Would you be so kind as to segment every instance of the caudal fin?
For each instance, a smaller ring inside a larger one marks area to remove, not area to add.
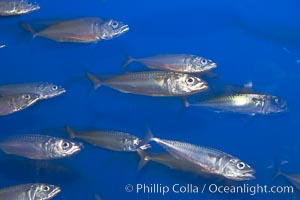
[[[126,55],[126,59],[124,63],[123,62],[122,67],[126,68],[131,62],[135,61],[136,60],[127,54]]]
[[[141,170],[149,161],[149,159],[146,152],[140,149],[138,149],[137,152],[140,157],[140,160],[138,166],[138,170]]]
[[[147,127],[148,131],[147,129],[147,134],[145,138],[139,143],[138,148],[139,149],[143,149],[143,147],[148,146],[148,143],[154,139],[152,138],[154,138],[152,133],[150,129],[148,128]]]
[[[69,136],[69,137],[73,139],[74,138],[76,138],[76,134],[74,130],[72,130],[68,125],[67,127],[66,125],[65,130]]]
[[[95,89],[99,88],[102,84],[102,82],[99,78],[94,75],[90,73],[87,73],[87,78],[92,81],[93,85],[94,85],[94,89]]]
[[[281,167],[282,163],[280,161],[280,164],[277,160],[274,164],[275,164],[276,171],[272,178],[272,180],[275,180],[278,176],[283,175],[282,170],[281,172]]]
[[[21,27],[23,27],[23,28],[31,33],[32,33],[34,39],[37,35],[38,37],[38,33],[28,24],[23,22],[21,23]]]

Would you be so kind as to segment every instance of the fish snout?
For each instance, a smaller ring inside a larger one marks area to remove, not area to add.
[[[256,170],[252,169],[248,169],[250,170],[244,170],[240,176],[239,175],[240,180],[251,180],[256,178],[253,174],[257,173],[256,172]]]
[[[60,95],[64,93],[66,93],[66,89],[62,87],[59,87],[58,92],[57,90],[58,95]]]
[[[67,155],[72,155],[77,153],[83,149],[83,144],[81,143],[74,143],[72,147],[68,152]]]
[[[242,180],[252,180],[256,178],[253,174],[244,174],[246,175],[242,176]]]
[[[31,11],[35,11],[40,9],[40,6],[37,4],[31,4],[30,7],[29,11],[30,10]]]
[[[60,187],[57,187],[54,189],[53,190],[49,195],[50,197],[54,197],[55,196],[59,193],[61,192],[61,191]]]
[[[73,153],[75,153],[81,150],[82,148],[83,150],[83,146],[81,142],[79,145],[75,145],[73,149]]]
[[[124,33],[128,31],[129,31],[129,25],[125,25],[127,24],[123,25],[124,26],[120,27],[120,34]]]
[[[211,62],[208,66],[209,69],[212,69],[217,67],[217,64],[213,62]]]
[[[200,81],[197,87],[198,92],[199,91],[203,91],[208,89],[208,84],[204,81]]]
[[[194,71],[200,72],[204,72],[208,71],[217,67],[217,64],[214,62],[210,60],[209,61],[208,59],[207,64],[203,65],[198,65],[194,66],[196,67],[196,70]]]

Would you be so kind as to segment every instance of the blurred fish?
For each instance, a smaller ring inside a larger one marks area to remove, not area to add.
[[[11,114],[13,113],[24,109],[27,108],[35,103],[39,100],[39,95],[35,94],[18,94],[5,96],[1,96],[1,93],[0,95],[0,116]]]
[[[37,4],[32,4],[30,3],[26,0],[0,0],[0,16],[9,16],[26,14],[30,12],[35,11],[40,9],[40,6]]]
[[[46,99],[55,97],[60,95],[66,92],[66,91],[63,87],[52,84],[50,83],[42,82],[40,83],[34,83],[18,84],[4,85],[0,86],[0,95],[4,96],[5,95],[10,95],[26,93],[36,94],[39,95],[39,99]]]
[[[293,18],[293,16],[288,17],[284,19],[284,18],[280,17],[280,20],[276,18],[278,16],[276,12],[282,12],[281,6],[277,7],[281,10],[274,11],[274,16],[268,19],[269,18],[264,15],[266,11],[262,11],[262,13],[255,15],[259,18],[249,17],[238,15],[235,16],[233,20],[238,28],[245,32],[254,36],[255,37],[270,41],[276,44],[276,43],[282,46],[298,49],[300,44],[299,34],[300,34],[298,13],[295,13],[298,19]],[[270,9],[269,14],[273,13]],[[258,5],[253,5],[256,7]],[[249,7],[250,11],[252,9]],[[289,19],[293,19],[292,21]],[[267,15],[270,16],[272,15]],[[288,16],[290,15],[285,15]]]
[[[116,131],[99,131],[101,130],[93,131],[84,131],[77,133],[70,128],[71,127],[66,127],[66,131],[70,137],[71,138],[78,138],[83,140],[93,145],[107,149],[113,150],[116,151],[124,151],[128,152],[133,151],[137,151],[139,147],[141,149],[145,149],[150,148],[150,145],[146,144],[146,145],[139,146],[141,141],[137,136],[131,135],[127,133]]]
[[[150,141],[154,141],[160,145],[173,156],[181,160],[187,164],[193,165],[199,169],[199,171],[202,171],[206,173],[226,178],[226,179],[238,181],[249,180],[256,178],[252,175],[255,173],[255,170],[247,164],[243,162],[239,159],[229,154],[225,153],[221,151],[206,147],[199,146],[188,143],[162,139],[153,137],[150,131],[148,135],[145,139],[141,144],[146,144]]]
[[[28,134],[26,135],[17,135],[4,140],[0,142],[0,149],[7,154],[11,154],[31,159],[41,160],[56,159],[70,156],[75,154],[79,152],[82,148],[82,144],[69,141],[69,140],[43,135]]]
[[[129,57],[124,66],[126,66],[132,62],[138,62],[143,64],[152,69],[163,70],[191,73],[198,73],[207,71],[217,67],[216,63],[208,59],[194,55],[182,54],[175,54],[173,55],[159,55],[151,57],[143,58],[135,58]]]
[[[51,184],[37,183],[28,183],[30,184],[25,184],[4,188],[0,189],[0,199],[3,200],[46,200],[51,199],[58,194],[61,190],[58,186],[50,185]]]
[[[87,75],[89,79],[93,82],[95,90],[102,85],[102,84],[122,92],[126,93],[130,93],[151,96],[184,96],[207,90],[208,86],[206,82],[195,76],[187,74],[175,72],[155,71],[148,71],[144,72],[127,73],[122,75],[115,76],[111,78],[104,80],[100,79],[94,75],[90,74]]]
[[[86,43],[97,42],[103,40],[107,40],[112,39],[121,35],[125,33],[129,30],[129,26],[122,22],[116,21],[112,19],[105,21],[99,18],[93,17],[87,18],[82,18],[56,22],[49,26],[39,31],[34,30],[30,25],[26,24],[22,24],[24,28],[33,33],[34,37],[39,36],[47,38],[53,40],[61,42],[73,42]]]
[[[0,48],[3,48],[7,45],[0,45]]]
[[[265,168],[270,169],[272,169],[276,167],[275,163],[276,165],[276,163],[273,162]],[[281,160],[279,164],[282,165],[288,164],[288,161],[286,160],[282,160],[282,162]]]
[[[281,172],[281,171],[279,168],[278,170],[274,176],[273,175],[273,180],[279,176],[282,176],[288,180],[296,189],[300,191],[300,174],[288,174]]]
[[[258,94],[250,93],[246,94],[242,93],[242,94],[227,95],[214,97],[210,99],[201,101],[194,104],[189,104],[191,103],[186,102],[186,106],[191,106],[189,105],[204,107],[212,108],[218,110],[219,112],[223,111],[232,112],[243,114],[247,114],[252,115],[258,114],[267,115],[267,114],[283,112],[287,110],[287,102],[275,96],[262,94]]]
[[[96,193],[94,193],[94,200],[101,200],[100,196]]]

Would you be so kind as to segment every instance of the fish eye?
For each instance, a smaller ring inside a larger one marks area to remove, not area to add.
[[[52,90],[56,91],[58,88],[58,86],[54,85],[53,87],[52,85]]]
[[[246,165],[245,164],[244,162],[238,162],[236,166],[237,166],[237,168],[241,170],[242,169],[244,169]]]
[[[28,94],[27,94],[22,97],[26,100],[29,100],[30,99],[30,95]]]
[[[41,189],[43,189],[43,191],[49,191],[50,189],[50,187],[49,186],[45,186]]]
[[[193,84],[195,81],[196,80],[192,77],[188,77],[186,80],[187,84]]]
[[[208,60],[207,62],[207,59],[201,59],[201,63],[204,65],[207,64]]]
[[[114,21],[111,23],[111,24],[113,28],[117,28],[118,26],[118,22]]]
[[[63,142],[62,145],[63,149],[66,149],[70,147],[70,144],[67,142]]]

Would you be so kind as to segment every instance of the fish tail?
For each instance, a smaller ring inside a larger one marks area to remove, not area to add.
[[[73,139],[74,137],[75,139],[76,135],[75,131],[68,126],[67,127],[66,125],[65,130],[69,136],[69,137]]]
[[[95,89],[99,88],[102,84],[102,82],[99,78],[94,75],[90,73],[87,73],[87,78],[93,82],[94,88]]]
[[[149,159],[146,152],[140,149],[138,149],[137,152],[140,157],[140,160],[138,166],[138,170],[141,170],[149,161]]]
[[[127,54],[126,55],[126,59],[124,63],[123,62],[122,67],[126,68],[129,64],[135,60],[135,59]]]
[[[272,180],[275,180],[278,176],[282,175],[282,172],[279,170],[278,169],[274,175],[273,174]]]
[[[151,132],[150,128],[146,128],[148,129],[147,132],[146,137],[142,140],[138,146],[138,149],[143,149],[143,147],[148,145],[148,143],[154,139],[155,139],[153,136],[152,132]]]
[[[29,24],[22,22],[21,25],[23,28],[31,33],[32,33],[34,39],[37,35],[38,37],[38,34]]]
[[[272,178],[272,180],[274,180],[279,176],[283,174],[281,168],[281,163],[275,162],[276,171]]]

